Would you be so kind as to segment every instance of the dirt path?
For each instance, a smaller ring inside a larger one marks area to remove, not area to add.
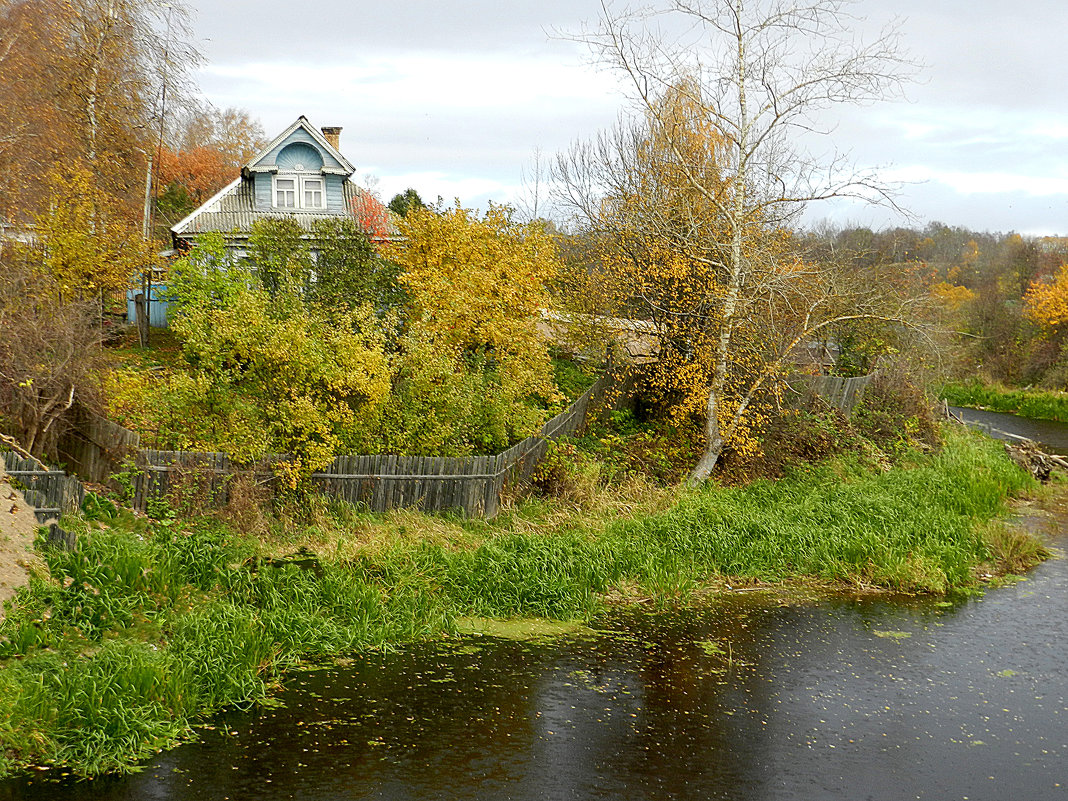
[[[0,466],[0,619],[4,617],[3,603],[13,596],[18,588],[27,583],[29,576],[29,569],[37,560],[33,546],[38,526],[33,509],[25,503],[21,493],[12,487],[2,466]]]

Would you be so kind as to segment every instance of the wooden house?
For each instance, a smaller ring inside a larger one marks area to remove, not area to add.
[[[389,213],[379,201],[351,180],[356,167],[339,151],[340,127],[316,128],[302,115],[241,169],[240,176],[170,229],[175,250],[187,249],[199,235],[210,232],[222,233],[230,247],[239,252],[245,249],[253,224],[260,220],[291,216],[309,233],[315,220],[343,216],[353,218],[375,242],[389,237]]]

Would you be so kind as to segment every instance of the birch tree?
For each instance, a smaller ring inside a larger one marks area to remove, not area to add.
[[[723,450],[743,427],[752,401],[782,369],[795,348],[836,323],[858,320],[905,320],[908,301],[883,294],[859,276],[810,262],[783,246],[807,203],[844,196],[893,204],[892,192],[871,172],[857,170],[832,149],[821,159],[806,144],[826,142],[828,111],[839,104],[872,102],[894,95],[916,67],[901,54],[893,27],[864,44],[852,33],[845,0],[669,0],[658,8],[618,11],[606,2],[599,24],[576,37],[590,48],[596,61],[625,77],[640,121],[623,123],[591,143],[578,144],[556,161],[555,175],[568,203],[593,227],[619,234],[619,219],[604,212],[622,199],[634,206],[625,223],[694,270],[703,271],[706,286],[699,300],[705,353],[690,349],[707,374],[702,396],[706,449],[690,480],[699,481],[710,476]],[[676,322],[694,318],[694,304],[682,308],[658,307],[661,316]],[[655,191],[648,186],[650,174],[662,185]],[[665,202],[665,197],[687,198],[686,203]],[[649,308],[658,303],[639,293]]]

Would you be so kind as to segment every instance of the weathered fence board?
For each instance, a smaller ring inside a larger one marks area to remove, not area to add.
[[[133,455],[140,447],[140,438],[138,434],[98,415],[80,410],[76,416],[74,425],[63,434],[58,443],[59,458],[67,465],[69,470],[76,473],[85,480],[95,483],[105,483],[127,456]]]
[[[80,508],[85,496],[84,487],[80,481],[61,470],[44,469],[38,461],[21,457],[13,452],[2,452],[4,470],[23,488],[23,496],[26,503],[34,508],[39,524],[58,517],[63,514],[76,511]]]
[[[837,409],[845,415],[849,415],[856,406],[860,399],[864,390],[869,385],[875,374],[870,374],[864,376],[849,378],[834,376],[804,376],[803,381],[807,394],[819,397],[829,405]]]

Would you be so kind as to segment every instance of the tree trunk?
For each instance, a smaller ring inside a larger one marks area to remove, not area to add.
[[[707,444],[702,457],[687,479],[687,484],[691,486],[701,483],[709,479],[717,464],[725,443],[719,429],[718,418],[718,404],[715,399],[715,392],[710,392],[708,416],[706,423],[706,430]]]

